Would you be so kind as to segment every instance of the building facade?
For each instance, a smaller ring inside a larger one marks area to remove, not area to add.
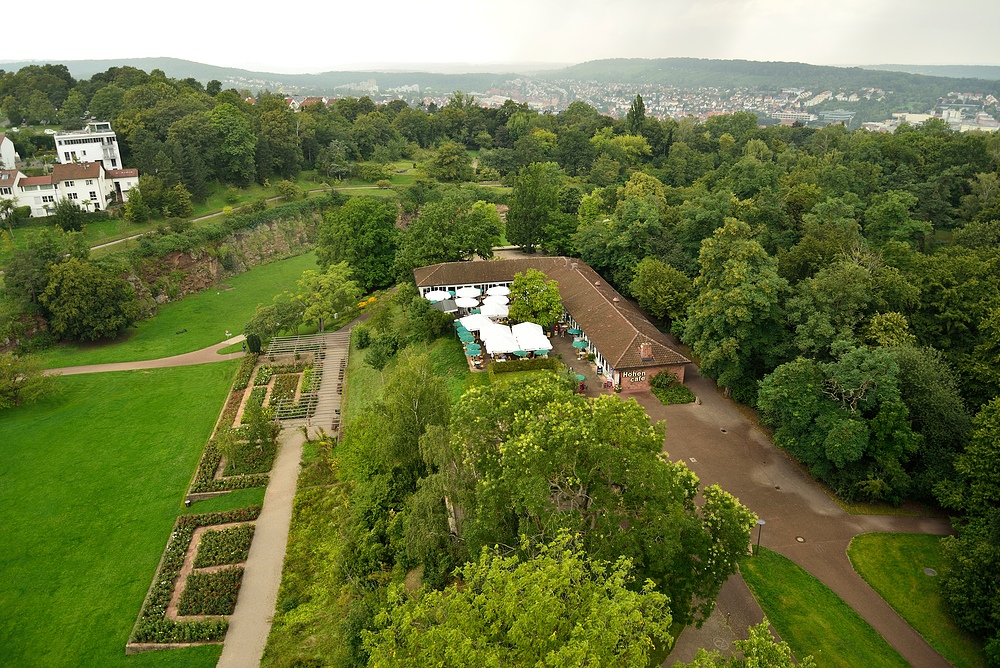
[[[82,130],[57,133],[54,138],[57,156],[60,164],[69,164],[87,162],[101,162],[106,170],[118,169],[122,167],[121,157],[116,134],[112,129],[110,122],[96,121],[87,124]]]

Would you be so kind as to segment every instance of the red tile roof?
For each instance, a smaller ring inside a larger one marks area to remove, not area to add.
[[[60,182],[68,180],[100,178],[103,167],[101,162],[85,162],[83,163],[61,164],[57,164],[53,166],[52,177],[53,182]]]
[[[52,184],[52,176],[37,176],[35,177],[25,177],[20,179],[17,184],[18,186],[39,185]]]
[[[516,274],[533,268],[542,271],[551,279],[557,281],[564,308],[576,321],[613,368],[626,369],[690,363],[689,359],[673,348],[668,338],[651,323],[640,310],[605,282],[600,275],[580,260],[566,257],[536,257],[478,262],[463,262],[443,263],[414,269],[417,287],[440,287],[511,282]],[[649,344],[650,360],[639,354],[641,344]]]

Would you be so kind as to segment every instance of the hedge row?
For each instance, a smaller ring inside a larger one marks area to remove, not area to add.
[[[255,525],[249,524],[244,524],[233,527],[205,531],[201,537],[194,563],[195,569],[228,564],[235,564],[246,560],[254,533]]]
[[[489,374],[494,374],[545,369],[557,370],[561,363],[555,358],[538,358],[508,361],[504,362],[490,362],[488,368]]]
[[[137,249],[130,252],[136,260],[151,257],[162,257],[174,251],[188,251],[212,242],[220,241],[238,232],[254,228],[267,223],[290,218],[297,218],[341,204],[346,198],[342,195],[332,193],[325,197],[311,198],[284,204],[262,211],[239,213],[213,224],[184,231],[164,234],[148,234],[141,237]]]
[[[204,526],[256,520],[261,510],[260,505],[227,511],[182,516],[177,519],[164,553],[159,570],[141,609],[129,643],[170,643],[223,640],[229,623],[224,620],[177,622],[166,618],[165,614],[195,529]]]
[[[231,615],[234,610],[244,569],[240,567],[230,567],[211,573],[193,573],[188,576],[186,585],[178,605],[178,612],[182,615]]]

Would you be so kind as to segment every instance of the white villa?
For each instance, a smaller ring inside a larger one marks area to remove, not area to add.
[[[116,133],[112,130],[110,123],[105,121],[94,121],[87,124],[82,130],[57,133],[54,137],[56,152],[59,162],[63,164],[71,164],[81,162],[101,162],[106,170],[112,170],[119,169],[122,164]]]
[[[16,206],[30,206],[32,217],[48,216],[58,199],[68,199],[75,202],[87,211],[105,210],[112,204],[127,201],[128,190],[138,184],[138,171],[134,169],[124,169],[106,170],[102,162],[82,162],[84,163],[54,165],[52,173],[46,176],[27,177],[18,170],[0,170],[0,198],[13,198]]]

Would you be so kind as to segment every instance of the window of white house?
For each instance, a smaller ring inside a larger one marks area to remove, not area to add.
[[[73,187],[74,185],[74,181],[65,181],[65,186],[68,187]]]
[[[92,186],[93,184],[93,180],[91,179],[87,179],[84,183],[88,186]]]
[[[54,196],[50,195],[43,195],[41,199],[43,203],[53,203],[54,201]]]
[[[89,199],[92,201],[96,201],[98,199],[96,191],[90,191],[89,195]]]
[[[73,192],[72,192],[67,195],[69,199],[73,200],[77,200],[79,198],[78,197],[77,193]]]
[[[0,188],[0,194],[5,195],[11,195],[12,193],[12,189],[10,188]]]

